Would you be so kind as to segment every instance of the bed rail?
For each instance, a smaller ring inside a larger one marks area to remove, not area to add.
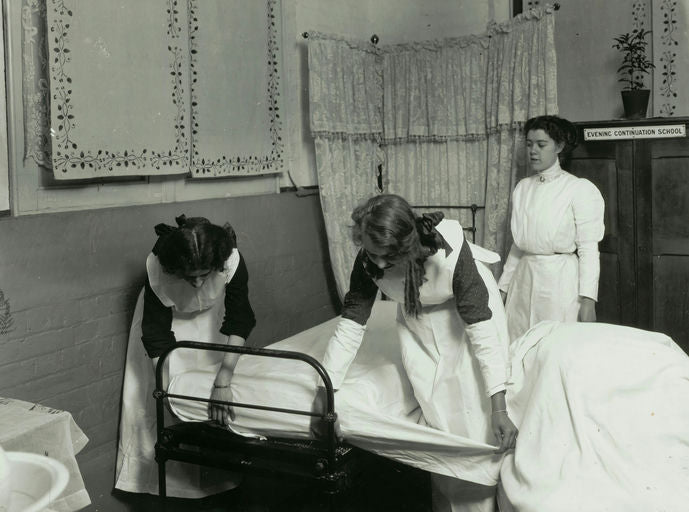
[[[471,227],[463,227],[463,230],[472,233],[472,243],[476,243],[476,234],[477,230],[476,223],[476,217],[478,210],[484,210],[485,206],[475,204],[467,205],[418,205],[410,205],[413,209],[450,209],[471,210],[472,221],[471,222]]]
[[[318,458],[313,469],[320,478],[330,484],[328,493],[338,493],[341,484],[340,480],[348,476],[339,471],[343,452],[337,438],[335,424],[337,417],[334,404],[334,391],[331,380],[321,363],[309,355],[300,352],[187,341],[180,341],[162,353],[157,364],[155,374],[156,387],[153,393],[156,403],[157,439],[155,451],[159,469],[159,496],[164,499],[166,492],[165,461],[169,459],[218,467],[234,466],[239,467],[251,466],[252,463],[242,459],[234,461],[228,459],[226,464],[212,452],[202,460],[199,455],[179,447],[171,448],[171,429],[165,426],[165,399],[175,398],[247,408],[308,416],[319,418],[324,425],[324,460]],[[303,362],[315,370],[322,381],[325,392],[325,401],[322,412],[290,409],[237,402],[220,401],[206,398],[168,393],[163,386],[163,373],[164,363],[172,352],[182,348],[234,353],[254,356],[298,360]],[[304,440],[282,440],[271,444],[273,448],[277,448],[286,453],[297,451],[304,446]],[[268,451],[266,445],[254,439],[234,440],[235,446],[239,443],[248,448],[254,453]],[[189,432],[198,424],[190,423],[184,425],[175,435],[179,434],[188,442]],[[213,427],[217,434],[212,437],[219,439],[223,436],[234,436],[229,432]]]

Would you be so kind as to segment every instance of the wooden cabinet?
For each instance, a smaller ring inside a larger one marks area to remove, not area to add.
[[[601,260],[598,313],[598,321],[627,325],[663,332],[671,336],[685,351],[689,352],[689,138],[610,140],[584,141],[583,132],[585,128],[648,126],[689,123],[687,118],[665,118],[636,121],[605,121],[577,124],[580,130],[580,141],[567,168],[575,175],[587,178],[597,185],[606,201],[605,236],[600,246]]]

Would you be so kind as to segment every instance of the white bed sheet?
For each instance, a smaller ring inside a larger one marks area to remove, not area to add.
[[[363,344],[341,389],[335,394],[340,432],[350,444],[428,471],[492,486],[501,477],[506,496],[520,512],[561,511],[661,510],[686,511],[689,493],[689,359],[667,335],[607,324],[567,324],[543,321],[511,345],[511,377],[508,383],[508,410],[520,430],[516,450],[503,457],[493,454],[494,447],[418,424],[420,413],[400,360],[394,303],[380,302],[375,305]],[[232,384],[237,401],[300,409],[308,408],[314,401],[316,378],[304,363],[241,356]],[[311,435],[309,417],[237,409],[235,428],[246,432],[307,437]],[[272,345],[272,348],[305,352],[320,360],[337,322],[337,318]],[[171,384],[171,391],[209,396],[214,374],[185,377]],[[179,416],[189,420],[207,420],[206,406],[202,405],[194,411],[176,410]]]
[[[377,301],[373,309],[361,347],[335,399],[339,430],[344,439],[356,446],[422,469],[487,485],[496,485],[501,457],[494,454],[495,446],[478,442],[419,424],[421,413],[402,365],[396,325],[396,303],[389,301]],[[233,400],[239,402],[309,411],[314,402],[318,380],[316,373],[305,362],[244,355],[239,359],[232,382]],[[313,436],[310,417],[249,409],[235,408],[236,416],[231,429],[243,434],[308,438]],[[267,348],[306,353],[321,361],[339,318],[337,317],[272,345]],[[211,372],[192,372],[173,378],[168,392],[208,398],[215,374]],[[172,412],[185,421],[203,421],[208,419],[206,404],[171,399]]]

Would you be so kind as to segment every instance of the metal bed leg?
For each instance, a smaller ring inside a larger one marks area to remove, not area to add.
[[[158,499],[159,510],[164,512],[166,509],[166,472],[165,468],[166,460],[158,460],[158,487],[159,485],[158,494],[159,498]]]
[[[329,512],[339,512],[339,503],[336,494],[329,493],[328,496],[328,508]]]

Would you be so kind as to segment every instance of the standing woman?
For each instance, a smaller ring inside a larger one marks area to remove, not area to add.
[[[248,298],[248,274],[246,264],[237,249],[235,235],[230,225],[218,226],[201,217],[187,218],[183,215],[176,218],[178,228],[161,224],[154,227],[159,239],[146,260],[147,280],[137,302],[131,328],[125,370],[116,473],[116,488],[126,492],[158,494],[157,465],[153,457],[156,434],[155,402],[151,395],[155,386],[155,370],[160,354],[180,340],[242,345],[255,325],[255,317]],[[237,354],[178,348],[166,359],[165,385],[186,372],[199,371],[212,374],[208,383],[210,399],[232,401],[229,384],[238,358]],[[167,471],[167,490],[170,497],[198,498],[233,488],[237,485],[237,477],[227,472],[201,470],[195,466],[170,461]],[[226,406],[212,405],[208,410],[209,418],[225,424],[231,411]]]
[[[575,177],[560,167],[560,155],[566,155],[576,146],[577,132],[573,123],[556,116],[539,116],[528,120],[525,125],[527,156],[533,175],[523,179],[516,186],[512,199],[511,233],[514,241],[498,283],[505,304],[510,338],[512,342],[538,322],[545,320],[596,322],[595,304],[597,299],[600,268],[598,245],[604,234],[604,201],[598,189],[589,180]]]
[[[335,388],[339,388],[360,345],[378,290],[398,303],[397,316],[403,364],[423,413],[423,421],[432,427],[483,443],[499,445],[497,452],[501,453],[515,445],[517,430],[508,416],[505,399],[508,341],[503,307],[493,275],[482,262],[493,263],[499,259],[497,255],[468,243],[458,222],[444,219],[441,212],[416,217],[408,203],[397,195],[379,195],[370,199],[352,212],[354,242],[361,247],[355,261],[341,319],[327,349],[323,363]],[[433,474],[433,511],[493,511],[495,501],[495,488]]]

